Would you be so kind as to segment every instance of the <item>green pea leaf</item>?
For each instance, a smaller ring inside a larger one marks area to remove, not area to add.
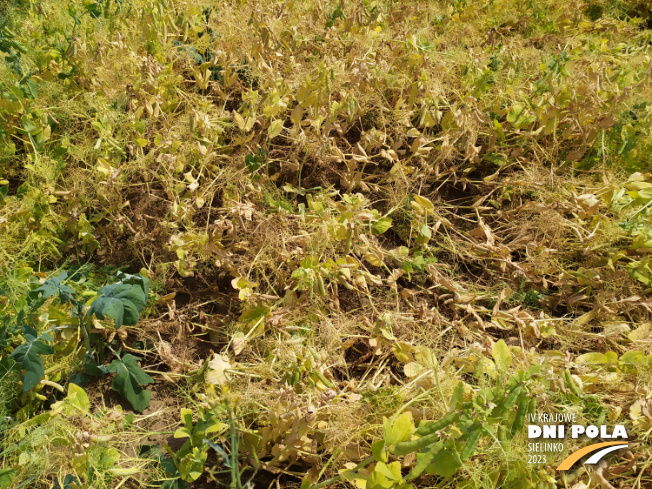
[[[369,476],[366,486],[367,489],[389,489],[395,486],[395,480],[392,472],[385,463],[379,462]],[[386,474],[393,476],[390,478],[388,478]],[[400,464],[399,466],[399,472],[400,470]]]
[[[182,480],[188,482],[192,482],[198,479],[203,472],[203,467],[207,458],[207,450],[197,447],[193,447],[192,452],[184,456],[179,463],[179,470]]]
[[[90,409],[90,402],[88,396],[83,388],[73,383],[69,383],[67,397],[60,401],[53,403],[50,410],[54,413],[64,412],[67,415],[75,415],[80,413],[89,413]]]
[[[446,447],[439,451],[432,461],[432,463],[427,467],[426,472],[431,475],[438,475],[442,477],[449,477],[453,475],[462,464],[460,457],[455,448]]]
[[[511,365],[512,359],[512,355],[510,350],[503,339],[501,339],[495,343],[492,349],[492,355],[494,360],[496,364],[497,369],[501,371],[507,369]]]
[[[388,217],[384,217],[372,223],[372,232],[375,234],[381,234],[385,232],[391,228],[392,223],[392,219]]]
[[[401,466],[400,462],[396,461],[389,464],[382,462],[378,462],[374,470],[375,471],[381,474],[386,478],[391,481],[399,481],[402,479],[401,470]]]
[[[126,354],[120,359],[116,359],[107,367],[107,371],[116,374],[112,382],[112,388],[130,403],[134,410],[141,412],[148,407],[151,395],[151,393],[142,388],[143,385],[154,383],[153,379],[141,370],[137,362],[140,359],[130,354]]]
[[[96,19],[102,16],[102,8],[99,2],[94,2],[92,3],[87,3],[85,6],[86,11],[94,18]]]
[[[403,413],[391,424],[388,419],[384,418],[384,427],[385,429],[384,442],[386,446],[392,446],[398,443],[409,440],[414,430],[414,424],[411,412],[408,411]]]
[[[609,362],[605,354],[597,352],[590,352],[576,357],[576,363],[595,364],[605,364]]]
[[[381,462],[388,462],[388,454],[385,448],[384,440],[376,440],[371,446],[372,453],[376,461]]]
[[[7,468],[5,469],[0,469],[0,488],[3,489],[8,488],[11,484],[15,476],[15,470],[11,468]]]

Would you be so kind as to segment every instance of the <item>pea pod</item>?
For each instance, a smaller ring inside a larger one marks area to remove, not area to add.
[[[608,412],[606,408],[603,407],[599,416],[596,424],[599,426],[603,424],[606,418]]]
[[[529,402],[528,408],[527,412],[531,414],[532,414],[536,413],[537,407],[537,402],[536,398],[533,397]]]
[[[574,394],[579,397],[581,396],[581,392],[578,386],[572,378],[569,368],[564,371],[564,378],[566,385],[571,391]]]
[[[422,449],[439,441],[440,436],[439,433],[432,433],[432,434],[418,438],[419,439],[403,442],[397,443],[392,451],[395,455],[399,456],[406,455],[410,453],[418,451]]]
[[[19,51],[24,54],[27,54],[27,49],[22,43],[15,40],[15,39],[11,41],[11,42],[16,50],[17,51]]]
[[[518,386],[514,388],[506,398],[503,404],[506,410],[507,409],[511,408],[516,402],[518,399],[522,391],[522,386],[518,385]]]
[[[332,388],[333,386],[331,382],[318,370],[314,370],[313,372],[320,381],[328,388]]]
[[[109,469],[109,471],[112,475],[119,476],[124,476],[135,475],[139,473],[141,469],[137,467],[127,468],[114,467],[114,468]]]
[[[405,478],[407,480],[411,480],[417,477],[422,474],[425,470],[432,462],[436,456],[440,451],[442,447],[443,443],[439,442],[431,446],[425,451],[423,455],[416,464],[413,469]]]
[[[527,413],[528,405],[529,402],[526,397],[522,397],[519,402],[516,415],[511,428],[511,436],[512,438],[518,433],[522,431],[524,426],[526,413]]]
[[[318,293],[323,296],[326,294],[325,290],[325,286],[323,277],[320,275],[318,275],[317,278],[317,285]]]
[[[423,436],[432,434],[448,426],[454,422],[458,418],[459,414],[457,413],[452,413],[448,415],[435,422],[427,423],[418,427],[416,431],[416,434]]]
[[[502,415],[512,407],[516,402],[522,390],[522,386],[518,385],[512,389],[503,402],[494,408],[491,413],[491,417],[498,417]]]
[[[296,386],[299,381],[300,377],[300,375],[299,371],[295,369],[291,375],[289,384],[294,387],[295,386]]]
[[[564,382],[568,387],[570,383],[570,371],[567,367],[567,369],[565,369],[562,375],[564,380]]]
[[[497,431],[497,436],[498,440],[502,442],[506,441],[507,437],[507,431],[505,426],[501,424],[501,425],[498,426]]]
[[[320,356],[316,350],[314,348],[310,347],[309,350],[309,352],[313,359],[315,360],[316,364],[318,364],[322,362],[322,360]]]
[[[478,426],[471,434],[467,440],[465,445],[461,452],[460,457],[462,461],[466,460],[470,456],[471,456],[476,447],[477,444],[483,430],[482,426]]]

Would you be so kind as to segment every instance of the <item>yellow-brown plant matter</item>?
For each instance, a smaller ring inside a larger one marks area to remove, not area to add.
[[[0,489],[24,487],[96,488],[139,487],[357,487],[362,489],[453,488],[652,488],[648,442],[652,428],[652,223],[652,12],[643,0],[363,0],[358,2],[209,0],[2,0],[0,8],[0,236]],[[571,412],[584,424],[625,424],[631,445],[600,463],[555,472],[556,465],[587,441],[566,439],[563,453],[549,453],[547,463],[530,464],[525,414]],[[139,285],[146,298],[126,297]]]

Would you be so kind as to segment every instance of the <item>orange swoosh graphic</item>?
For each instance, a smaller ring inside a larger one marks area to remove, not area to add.
[[[622,441],[608,442],[604,442],[590,445],[583,448],[573,453],[564,460],[555,470],[567,470],[571,468],[577,461],[585,455],[598,449],[604,447],[626,443],[626,440],[620,440]]]

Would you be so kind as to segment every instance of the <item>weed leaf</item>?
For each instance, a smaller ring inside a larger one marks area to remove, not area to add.
[[[132,275],[122,274],[123,279],[120,282],[102,287],[98,292],[98,296],[92,304],[87,314],[90,318],[94,313],[98,319],[103,319],[107,316],[114,320],[116,330],[123,325],[135,325],[138,321],[140,312],[142,311],[147,301],[149,289],[149,279],[138,275]]]
[[[35,302],[41,300],[41,304],[47,299],[57,293],[62,304],[72,299],[73,289],[62,283],[60,283],[68,277],[68,273],[64,271],[59,275],[53,278],[47,280],[39,287],[29,292],[28,296],[31,301]]]
[[[120,359],[115,359],[108,365],[107,370],[112,373],[117,373],[112,382],[112,388],[128,401],[134,410],[141,412],[148,407],[151,395],[151,393],[143,389],[141,386],[155,382],[151,377],[141,370],[137,362],[140,359],[130,354],[126,354]]]
[[[75,476],[71,474],[67,474],[64,479],[62,485],[58,478],[55,478],[54,486],[53,489],[77,489],[82,486],[79,481]]]
[[[39,336],[37,330],[25,325],[23,331],[26,342],[18,346],[11,355],[17,362],[22,363],[22,368],[26,371],[21,376],[23,383],[23,392],[27,392],[38,384],[45,374],[41,355],[49,355],[54,353],[53,348],[42,340],[53,342],[53,337],[46,332]]]

